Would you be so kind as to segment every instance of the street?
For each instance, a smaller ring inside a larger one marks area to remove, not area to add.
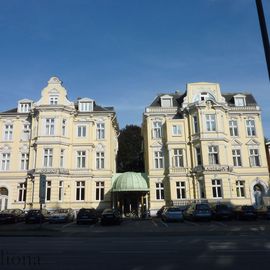
[[[155,269],[223,269],[253,269],[259,267],[268,268],[270,261],[270,222],[265,220],[246,222],[233,221],[229,222],[204,222],[194,223],[190,222],[178,223],[163,223],[159,218],[150,220],[126,220],[119,226],[101,226],[100,224],[84,225],[79,226],[75,223],[63,224],[43,224],[40,230],[38,224],[27,224],[21,223],[8,225],[1,224],[0,251],[0,269],[100,269],[130,269],[134,270]]]

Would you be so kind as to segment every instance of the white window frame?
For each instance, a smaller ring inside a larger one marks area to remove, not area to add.
[[[59,181],[58,192],[58,201],[63,201],[64,191],[64,181],[62,180]]]
[[[77,153],[77,160],[76,165],[77,163],[77,169],[85,169],[86,167],[86,151],[84,150],[78,150]]]
[[[176,148],[178,149],[173,149],[173,166],[176,168],[184,167],[184,150],[181,148]]]
[[[104,140],[105,138],[105,123],[98,122],[100,123],[97,123],[96,129],[97,135],[96,133],[97,139],[98,140]]]
[[[60,152],[60,168],[63,168],[65,164],[64,153],[65,153],[65,149],[61,149]]]
[[[96,190],[95,197],[96,201],[103,201],[105,197],[105,182],[103,181],[97,181],[96,183],[96,187],[95,192]]]
[[[246,102],[245,97],[234,97],[234,103],[236,107],[241,107],[246,106]]]
[[[152,129],[153,139],[157,139],[162,138],[162,122],[160,121],[153,121],[153,127]]]
[[[45,121],[45,134],[49,136],[51,136],[55,135],[55,118],[46,118]]]
[[[259,150],[258,148],[249,148],[249,154],[250,166],[253,167],[260,167],[261,165],[261,160]]]
[[[164,167],[164,155],[162,150],[155,150],[153,154],[154,154],[154,168],[157,169],[163,169]]]
[[[50,180],[48,181],[46,181],[46,189],[45,200],[46,202],[50,202],[51,201],[52,191],[52,181]]]
[[[4,171],[8,171],[10,168],[10,153],[2,153],[1,162],[1,170]]]
[[[77,128],[77,137],[81,138],[85,138],[87,135],[87,126],[85,125],[78,125]]]
[[[229,124],[230,136],[234,137],[238,137],[239,136],[238,125],[237,120],[231,119],[230,121],[229,119]]]
[[[216,145],[211,145],[209,146],[208,147],[209,164],[211,165],[218,165],[220,164],[219,155],[219,147]]]
[[[209,132],[215,132],[217,130],[216,123],[216,115],[214,114],[207,114],[205,115],[206,121],[206,130]]]
[[[237,148],[233,148],[232,151],[233,165],[236,167],[241,167],[242,165],[241,149]]]
[[[29,154],[27,153],[21,153],[21,165],[20,169],[26,171],[24,170],[28,170],[29,160]]]
[[[194,115],[193,118],[193,126],[194,132],[196,135],[199,131],[199,128],[198,115]]]
[[[163,195],[165,195],[164,192],[164,184],[161,182],[157,182],[155,187],[156,193],[156,200],[164,200],[165,196]]]
[[[20,103],[19,106],[19,112],[24,113],[28,113],[30,108],[30,103]]]
[[[96,169],[104,169],[105,167],[105,155],[104,151],[99,151],[97,152],[96,153]]]
[[[46,168],[51,168],[53,163],[53,149],[51,148],[44,148],[43,157],[43,166]]]
[[[237,180],[236,183],[236,194],[237,198],[243,198],[247,197],[245,195],[245,181],[243,180]]]
[[[223,197],[222,191],[223,193],[222,186],[222,180],[220,179],[212,179],[212,194],[214,199],[222,199]]]
[[[26,198],[26,184],[24,183],[19,183],[18,188],[18,202],[25,202]]]
[[[5,124],[4,133],[4,140],[7,141],[11,141],[13,138],[13,124]]]
[[[76,181],[75,199],[77,201],[85,201],[85,181]]]
[[[64,119],[62,121],[62,136],[66,136],[66,127],[67,121],[68,120]]]
[[[93,102],[89,101],[80,101],[79,104],[79,111],[84,112],[88,112],[93,111]]]
[[[176,198],[179,199],[184,199],[188,198],[186,196],[186,182],[184,181],[176,181]]]
[[[49,105],[57,105],[59,101],[59,96],[56,96],[52,95],[50,96],[49,97]]]
[[[172,129],[172,135],[175,136],[180,136],[182,132],[181,131],[181,125],[173,124]]]
[[[196,161],[196,162],[198,166],[201,165],[202,165],[202,161],[201,148],[197,146],[196,148],[195,146]]]
[[[256,131],[255,120],[253,119],[247,119],[246,122],[246,128],[247,136],[251,137],[256,136]]]
[[[28,141],[30,138],[30,132],[31,128],[29,127],[31,127],[30,123],[28,124],[29,123],[24,123],[23,126],[23,133],[22,140],[24,141]]]

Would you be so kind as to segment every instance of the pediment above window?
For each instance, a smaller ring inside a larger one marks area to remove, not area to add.
[[[246,145],[251,146],[257,146],[261,144],[257,141],[258,140],[253,139],[249,140],[246,144]]]
[[[232,142],[232,145],[237,146],[241,146],[242,145],[241,141],[240,141],[236,139],[235,138]]]

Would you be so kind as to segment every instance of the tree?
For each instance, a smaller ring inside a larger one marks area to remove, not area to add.
[[[143,143],[143,139],[141,135],[141,127],[134,125],[127,125],[126,127],[120,130],[120,134],[118,138],[119,148],[117,158],[117,172],[121,173],[122,172],[132,171],[137,172],[144,172],[143,152],[142,149]]]

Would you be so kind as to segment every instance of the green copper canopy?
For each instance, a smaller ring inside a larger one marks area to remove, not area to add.
[[[146,176],[145,175],[141,173],[130,172],[127,172],[117,175],[114,181],[112,191],[115,192],[135,191],[149,191],[147,180]]]

